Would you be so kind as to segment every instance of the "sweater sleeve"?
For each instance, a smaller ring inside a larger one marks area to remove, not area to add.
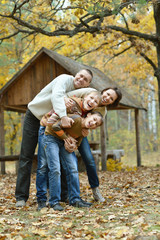
[[[58,121],[54,124],[52,126],[52,130],[59,138],[63,140],[67,138],[67,136],[63,129],[62,130],[61,124],[61,120]]]
[[[93,88],[87,88],[89,87],[85,88],[82,88],[71,91],[66,93],[66,96],[69,97],[74,97],[72,96],[80,97],[84,97],[85,95],[90,93],[94,91],[98,91],[97,90]]]
[[[70,75],[64,74],[62,74],[57,78],[55,83],[52,88],[51,101],[56,114],[58,114],[60,118],[67,116],[65,102],[64,103],[64,98],[65,94],[69,91],[74,90],[74,77]]]

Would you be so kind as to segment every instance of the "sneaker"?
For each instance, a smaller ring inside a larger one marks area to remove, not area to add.
[[[84,201],[82,198],[81,201],[87,205],[91,206],[92,204],[92,203]]]
[[[94,188],[92,188],[93,196],[95,200],[95,201],[104,202],[105,200],[102,196],[98,187]]]
[[[65,209],[58,203],[50,207],[53,208],[55,210],[62,211]]]
[[[22,207],[26,206],[26,202],[24,200],[20,200],[16,202],[15,206],[18,207]]]
[[[46,207],[46,202],[44,201],[40,201],[39,203],[38,201],[38,206],[37,211],[40,211],[41,209]]]
[[[90,205],[88,205],[85,201],[80,199],[80,200],[77,201],[71,204],[72,206],[80,208],[84,207],[88,207],[89,209]]]

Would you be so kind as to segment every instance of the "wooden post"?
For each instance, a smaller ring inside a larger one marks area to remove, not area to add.
[[[0,106],[0,156],[3,156],[5,153],[5,146],[4,131],[4,110],[2,106]],[[1,174],[5,174],[5,162],[1,162]]]
[[[106,169],[106,131],[105,124],[106,126],[105,122],[105,118],[104,121],[104,122],[100,128],[101,138],[101,160],[102,170],[105,171],[106,171],[107,167]]]
[[[137,165],[138,167],[141,166],[141,161],[140,146],[140,138],[139,123],[139,110],[137,109],[135,109],[135,122],[136,136],[136,144],[137,158]]]

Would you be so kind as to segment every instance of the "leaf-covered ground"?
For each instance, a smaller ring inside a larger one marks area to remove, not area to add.
[[[101,190],[106,200],[105,203],[99,203],[93,202],[93,206],[89,209],[80,209],[72,207],[66,204],[62,204],[66,209],[62,212],[57,212],[51,209],[46,208],[39,212],[36,211],[37,206],[36,201],[35,174],[32,175],[32,181],[30,193],[30,197],[27,203],[27,206],[22,209],[16,209],[14,196],[16,177],[14,174],[0,175],[0,182],[1,195],[0,204],[0,240],[7,239],[13,239],[17,240],[26,239],[44,239],[48,240],[75,239],[79,240],[88,239],[124,239],[129,240],[138,239],[155,240],[160,239],[160,168],[152,168],[141,167],[137,171],[131,172],[99,172],[100,183]],[[81,193],[82,198],[86,200],[93,201],[91,189],[89,187],[87,177],[85,173],[80,173]]]

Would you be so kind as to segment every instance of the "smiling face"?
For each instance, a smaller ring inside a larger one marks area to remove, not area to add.
[[[79,71],[76,75],[74,79],[74,86],[76,89],[86,87],[88,87],[91,81],[92,81],[92,77],[89,72],[84,69],[84,70]]]
[[[83,106],[84,110],[88,111],[92,110],[92,109],[97,107],[100,101],[100,97],[98,93],[96,92],[91,92],[91,93],[85,96],[83,100]]]
[[[83,125],[84,128],[90,129],[94,129],[101,125],[102,123],[102,118],[99,114],[95,113],[95,114],[88,113],[86,118],[84,118]]]
[[[101,105],[105,106],[108,105],[113,104],[116,99],[117,99],[117,95],[115,91],[113,89],[109,89],[105,91],[101,94]]]

